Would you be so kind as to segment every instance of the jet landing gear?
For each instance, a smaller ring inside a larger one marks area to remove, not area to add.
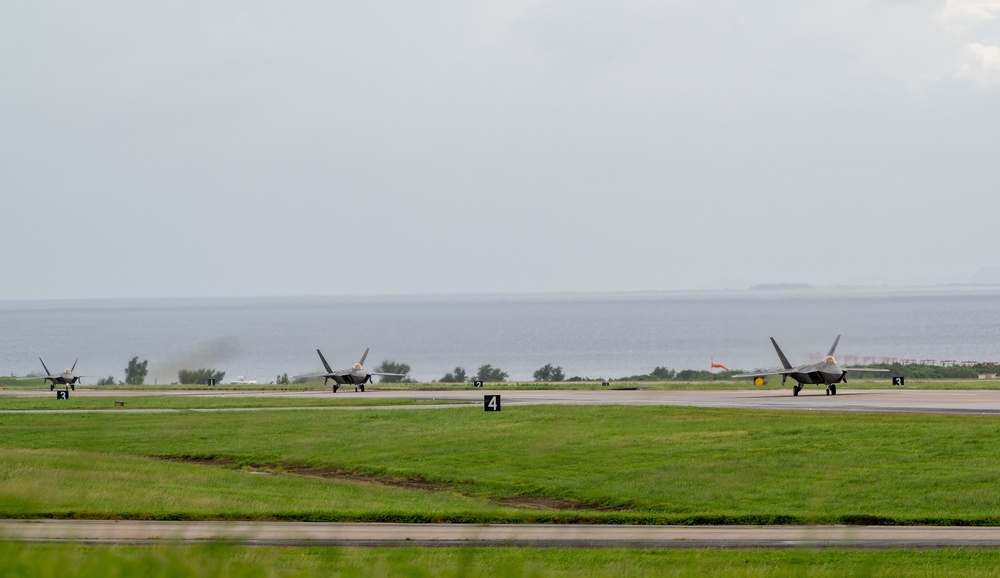
[[[337,384],[336,381],[332,387],[333,393],[337,393],[337,392],[339,388],[339,384]]]
[[[364,384],[360,384],[355,387],[355,392],[358,392],[360,387],[360,392],[362,392],[362,394],[365,390],[365,388]]]
[[[831,384],[827,386],[826,393],[828,395],[836,395],[836,386],[835,384]]]
[[[797,384],[793,386],[793,396],[798,396],[801,390],[802,390],[802,386],[801,384]]]

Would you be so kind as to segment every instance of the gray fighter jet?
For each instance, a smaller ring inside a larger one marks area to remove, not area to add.
[[[776,375],[782,375],[782,386],[790,376],[798,382],[793,387],[793,395],[797,396],[805,384],[822,384],[826,386],[826,395],[837,395],[836,383],[847,383],[847,371],[884,372],[890,371],[886,369],[855,367],[840,367],[834,357],[835,351],[841,337],[839,334],[822,362],[800,365],[793,368],[772,336],[770,339],[784,368],[782,371],[752,373],[733,375],[734,378],[752,378]]]
[[[39,358],[46,375],[42,376],[43,380],[51,381],[50,391],[55,389],[56,385],[64,386],[68,384],[71,389],[75,390],[75,384],[79,383],[82,376],[77,376],[72,374],[79,359],[77,358],[72,367],[58,374],[52,374],[45,365],[43,360]]]
[[[333,388],[333,392],[336,393],[341,385],[347,384],[351,384],[355,385],[355,391],[365,392],[365,383],[371,382],[372,376],[389,376],[404,377],[406,374],[369,372],[362,367],[369,352],[370,348],[366,349],[359,362],[349,369],[337,370],[333,370],[319,349],[317,351],[327,373],[316,375],[324,377],[324,385],[330,380],[334,380]]]

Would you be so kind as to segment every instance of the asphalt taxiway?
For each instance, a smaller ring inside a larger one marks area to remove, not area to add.
[[[509,546],[538,547],[777,548],[817,547],[877,548],[1000,547],[1000,527],[786,526],[672,526],[492,524],[415,524],[276,522],[26,520],[2,520],[0,524],[0,539],[13,541],[50,542],[70,541],[75,542],[129,544],[186,543],[225,541],[249,545],[314,546]]]
[[[315,399],[330,398],[415,400],[430,405],[378,406],[323,406],[279,408],[233,408],[206,410],[136,410],[127,408],[91,410],[11,410],[20,412],[89,411],[163,412],[190,411],[272,411],[280,409],[347,410],[371,409],[410,410],[482,406],[484,395],[500,394],[503,408],[530,405],[619,405],[642,406],[661,405],[774,410],[895,413],[922,413],[1000,415],[1000,390],[920,390],[906,389],[840,390],[837,395],[826,395],[823,389],[806,390],[798,396],[792,396],[789,390],[694,390],[688,391],[638,390],[506,390],[501,387],[481,390],[443,390],[379,391],[377,387],[364,393],[342,392],[334,394],[328,390],[296,391],[242,390],[216,391],[194,390],[105,390],[80,388],[72,393],[72,397],[92,397],[122,400],[138,396],[171,396],[229,398]],[[41,397],[54,395],[48,390],[9,390],[0,390],[0,397]]]

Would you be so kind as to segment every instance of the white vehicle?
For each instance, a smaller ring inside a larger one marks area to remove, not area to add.
[[[246,377],[241,375],[242,376],[237,376],[235,380],[230,383],[236,385],[255,385],[259,383],[255,380],[250,379],[249,381]]]

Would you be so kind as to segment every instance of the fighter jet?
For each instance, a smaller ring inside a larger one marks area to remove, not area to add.
[[[349,369],[337,370],[333,370],[319,349],[316,350],[326,370],[326,373],[317,375],[324,377],[324,385],[330,380],[334,380],[333,388],[333,392],[336,393],[341,385],[346,384],[351,384],[355,385],[355,391],[365,392],[365,383],[371,382],[372,376],[389,376],[404,377],[406,374],[369,372],[362,367],[369,352],[370,348],[366,349],[359,362]]]
[[[833,395],[837,393],[836,384],[841,382],[846,383],[848,371],[882,372],[889,372],[887,369],[855,367],[840,367],[833,356],[841,336],[839,334],[822,362],[800,365],[793,368],[772,336],[770,339],[784,368],[782,371],[753,373],[733,375],[734,378],[753,378],[774,375],[782,375],[782,386],[789,376],[798,382],[793,387],[793,395],[797,396],[805,384],[826,384],[826,395]]]
[[[45,365],[43,360],[39,358],[46,375],[42,376],[43,380],[51,381],[50,391],[55,389],[56,385],[68,386],[75,391],[75,384],[79,383],[82,376],[77,376],[73,374],[78,358],[70,369],[65,369],[61,374],[52,374]]]

